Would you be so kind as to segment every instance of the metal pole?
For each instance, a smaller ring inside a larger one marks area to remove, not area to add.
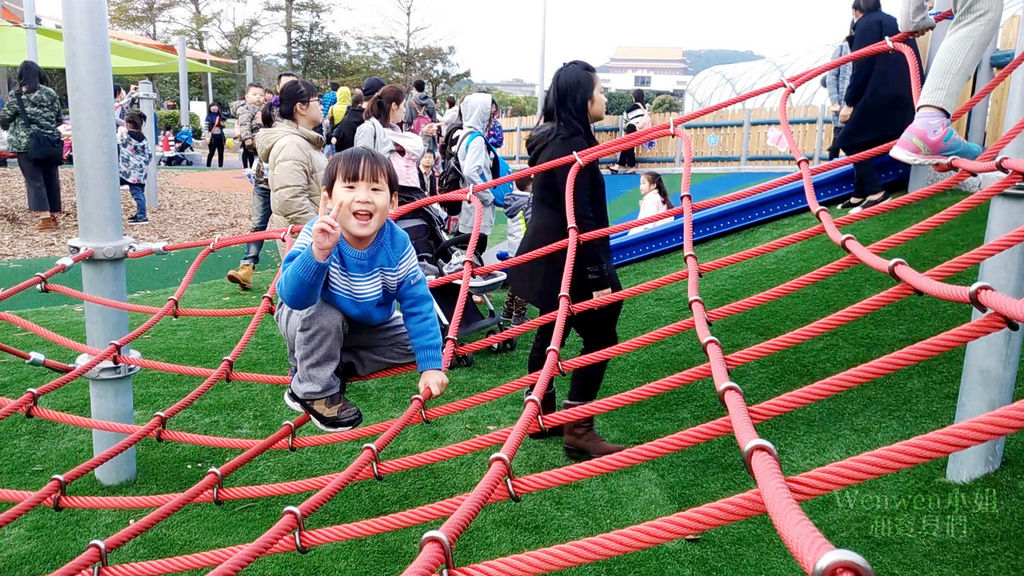
[[[179,94],[180,126],[190,126],[189,113],[188,70],[187,72],[187,40],[185,35],[178,35],[176,45],[178,56]]]
[[[26,51],[27,59],[38,63],[38,49],[36,31],[37,26],[36,21],[35,0],[24,0],[23,5],[23,12],[24,20],[23,27],[25,31]]]
[[[157,210],[158,204],[157,159],[155,152],[157,146],[156,133],[154,129],[158,124],[155,112],[155,101],[157,96],[154,91],[152,81],[147,79],[139,82],[138,86],[141,111],[145,114],[147,120],[143,130],[154,154],[148,167],[145,191],[147,211]]]
[[[245,61],[246,59],[246,85],[253,83],[253,77],[254,79],[253,70],[253,59],[252,55],[247,55]]]
[[[538,125],[542,120],[545,90],[544,91],[545,77],[545,54],[546,32],[547,0],[542,0],[542,23],[541,34],[539,75],[537,89],[537,107]]]
[[[816,124],[815,149],[813,163],[816,165],[821,163],[824,139],[824,122],[826,111],[826,107],[824,103],[822,103],[819,108],[819,113]]]
[[[990,97],[987,96],[975,106],[970,115],[967,133],[967,139],[984,147],[990,101]],[[975,77],[975,90],[982,88],[995,76],[991,62],[992,55],[997,49],[997,36],[994,36],[989,46],[983,55],[978,67]]]
[[[206,74],[207,85],[208,89],[207,108],[212,104],[213,100],[213,92],[212,73],[208,72]],[[210,61],[211,60],[207,59],[205,64],[210,65]]]
[[[82,288],[86,293],[126,302],[125,252],[132,239],[123,236],[113,107],[111,59],[105,0],[63,0],[64,44],[70,110],[76,136],[76,161],[74,166],[80,236],[69,241],[73,249],[92,249],[96,255],[82,262]],[[132,371],[124,365],[107,361],[86,375],[90,380],[91,417],[99,420],[133,423]],[[94,347],[103,348],[127,334],[129,327],[127,312],[93,304],[85,303],[87,344]],[[134,479],[136,475],[135,453],[133,448],[99,467],[94,474],[102,484],[118,484]],[[93,452],[99,454],[123,439],[126,435],[94,430],[93,435]],[[83,354],[76,362],[87,362],[89,357]],[[121,354],[130,354],[126,347]]]
[[[1003,330],[967,344],[955,419],[956,423],[1012,403],[1021,353],[1022,331]],[[1005,438],[999,438],[951,455],[948,460],[946,476],[949,481],[967,482],[998,469],[1001,463]],[[1014,298],[1024,297],[1024,246],[1019,245],[982,262],[979,273],[979,281],[987,282],[1000,291]],[[986,242],[1024,225],[1024,190],[1010,190],[994,198],[990,206],[985,237]],[[1024,116],[1024,98],[1009,98],[1007,104],[1004,126],[1007,130]],[[1024,157],[1024,138],[1018,137],[1001,153],[1014,158]],[[1024,94],[1024,73],[1013,73],[1009,94]],[[1024,47],[1024,25],[1018,31],[1017,47]],[[981,317],[980,311],[974,311],[973,318]]]
[[[516,120],[517,120],[515,140],[515,162],[517,165],[520,161],[520,153],[522,141],[522,117],[517,116]]]
[[[930,39],[926,67],[926,74],[930,71],[936,55],[944,39],[951,20],[948,19],[937,24],[936,28],[930,33]],[[929,177],[933,171],[931,167],[927,166],[912,166],[910,172],[910,177],[908,187],[908,192],[914,192],[928,185],[928,181]],[[941,12],[947,10],[952,9],[953,0],[935,0],[934,10]]]

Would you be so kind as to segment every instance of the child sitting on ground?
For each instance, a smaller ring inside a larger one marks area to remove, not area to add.
[[[640,190],[642,197],[639,203],[640,208],[637,220],[666,211],[673,207],[668,195],[666,187],[660,174],[649,170],[641,175]],[[627,234],[632,235],[661,225],[672,221],[671,217],[628,230]]]
[[[146,120],[146,115],[138,110],[130,110],[125,117],[126,131],[117,133],[119,152],[119,175],[121,184],[128,186],[131,195],[137,206],[136,214],[129,219],[127,223],[144,225],[149,223],[146,208],[145,187],[149,166],[153,156],[152,148],[142,130]]]
[[[532,176],[528,176],[515,180],[515,191],[506,194],[504,211],[507,218],[507,254],[511,257],[517,256],[519,246],[524,236],[532,210],[533,197],[531,192],[532,186]],[[507,293],[501,316],[503,321],[512,326],[517,326],[527,321],[527,303],[525,299],[516,296],[510,288]]]
[[[408,235],[387,217],[398,205],[398,176],[388,158],[366,147],[354,147],[333,156],[325,169],[318,217],[306,224],[285,258],[277,287],[281,299],[274,317],[287,343],[288,358],[294,374],[285,395],[285,403],[296,411],[309,413],[315,425],[326,431],[345,431],[360,425],[363,417],[358,407],[345,397],[347,376],[362,375],[415,361],[420,372],[419,391],[437,397],[444,393],[449,382],[442,369],[441,334],[428,288]],[[396,300],[401,306],[401,314],[395,311]]]

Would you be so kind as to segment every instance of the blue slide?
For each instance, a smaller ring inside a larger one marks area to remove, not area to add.
[[[802,180],[757,195],[720,206],[696,212],[694,216],[694,241],[706,240],[786,215],[808,210]],[[683,247],[683,221],[681,216],[674,221],[636,234],[619,233],[611,237],[613,264],[622,265]],[[853,189],[853,167],[845,166],[814,177],[815,193],[819,202],[823,204],[849,196]],[[872,160],[884,184],[909,177],[909,167],[885,155]],[[610,203],[616,189],[635,186],[636,177],[609,175],[607,179]],[[691,191],[695,202],[729,192],[722,189],[719,193],[701,190],[696,185]],[[616,186],[615,178],[631,178],[632,185]],[[720,183],[717,178],[706,183]]]

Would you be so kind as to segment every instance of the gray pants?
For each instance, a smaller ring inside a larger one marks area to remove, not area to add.
[[[998,31],[1003,8],[1004,0],[953,0],[955,16],[932,63],[917,106],[931,106],[938,107],[951,114],[955,111],[960,93],[977,68],[982,55]]]
[[[366,326],[350,322],[339,309],[320,299],[314,306],[304,310],[292,310],[283,302],[278,303],[275,319],[287,345],[289,365],[296,370],[291,383],[291,391],[303,399],[322,398],[344,390],[344,378],[348,375],[366,375],[386,368],[415,362],[415,357],[400,313],[396,313],[385,323],[374,326]]]

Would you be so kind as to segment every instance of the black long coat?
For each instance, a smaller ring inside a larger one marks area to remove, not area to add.
[[[851,117],[835,141],[835,145],[849,154],[897,138],[912,121],[915,113],[911,89],[909,68],[905,57],[900,52],[892,51],[853,62],[853,70],[845,97],[845,103],[854,108]],[[895,35],[899,33],[896,18],[877,10],[866,14],[854,25],[854,34],[851,50],[855,51]],[[909,44],[913,49],[919,66],[920,60],[916,43],[910,39]]]
[[[552,244],[568,237],[565,201],[565,190],[569,171],[575,164],[571,163],[539,174],[534,177],[532,214],[518,253],[523,254],[535,249]],[[553,254],[513,267],[508,274],[512,291],[543,311],[557,309],[557,300],[567,251],[563,249]],[[592,298],[593,292],[609,288],[620,291],[621,285],[612,265],[609,237],[584,243],[577,248],[570,291],[572,302],[578,302]],[[604,179],[596,163],[589,163],[579,171],[574,190],[575,217],[581,233],[609,226]],[[540,139],[545,142],[532,150],[529,163],[533,166],[583,150],[591,146],[583,135],[555,135]],[[549,125],[540,130],[555,129]]]

